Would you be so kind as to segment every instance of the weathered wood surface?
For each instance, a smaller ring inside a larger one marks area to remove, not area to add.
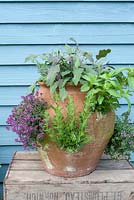
[[[40,158],[37,152],[31,152],[27,153],[21,152],[17,152],[14,156],[13,160],[7,173],[4,184],[5,198],[4,200],[128,200],[133,199],[134,187],[134,172],[133,168],[129,165],[128,161],[122,159],[121,161],[113,161],[108,158],[104,156],[98,164],[97,169],[92,173],[90,175],[76,178],[68,178],[58,177],[50,175],[44,171]]]

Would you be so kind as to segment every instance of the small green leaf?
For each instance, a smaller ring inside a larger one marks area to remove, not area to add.
[[[83,77],[82,75],[82,78],[88,81],[90,80],[89,76],[88,75],[84,75]]]
[[[107,56],[107,53],[108,55],[111,51],[111,49],[102,49],[104,50],[100,50],[98,54],[96,55],[96,59],[99,60],[99,59]]]
[[[99,105],[101,105],[104,99],[104,96],[100,96],[99,95],[98,100]]]
[[[67,71],[61,72],[62,77],[63,76],[65,76],[71,73],[71,71],[69,70],[65,70]]]
[[[32,54],[30,55],[29,56],[25,58],[25,62],[31,62],[35,63],[36,59],[38,56],[39,55]]]
[[[62,88],[59,88],[60,96],[60,98],[63,102],[64,100],[67,96],[67,92],[64,87],[60,87]]]
[[[58,86],[58,82],[59,81],[55,82],[50,86],[50,93],[53,94],[57,88]]]
[[[80,66],[80,62],[79,58],[76,58],[74,65],[75,68],[78,68]]]
[[[93,65],[94,61],[93,56],[90,52],[84,52],[83,54]]]
[[[73,71],[74,76],[73,79],[73,81],[74,85],[78,85],[79,80],[80,82],[81,75],[84,69],[80,68],[76,69]]]
[[[48,85],[50,85],[51,86],[55,80],[57,73],[60,72],[60,68],[59,65],[54,65],[56,66],[51,66],[49,70],[48,71],[47,80],[46,80]]]
[[[111,95],[118,98],[121,98],[121,95],[116,91],[111,89],[110,88],[107,92]]]
[[[90,87],[86,84],[84,84],[81,88],[82,93],[83,92],[85,92],[89,91]]]
[[[130,88],[134,90],[134,77],[128,77],[128,83]]]
[[[72,49],[69,45],[65,45],[66,52],[69,54],[72,54]]]
[[[37,81],[33,83],[29,88],[29,90],[33,93],[34,93],[36,88],[37,82]]]

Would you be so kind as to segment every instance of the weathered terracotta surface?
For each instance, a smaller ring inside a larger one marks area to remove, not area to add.
[[[68,177],[72,177],[83,176],[88,174],[95,170],[97,164],[109,140],[113,133],[114,128],[114,124],[115,114],[112,112],[110,112],[105,115],[102,115],[98,113],[95,113],[90,116],[89,123],[89,129],[88,133],[92,136],[92,142],[89,143],[85,145],[76,153],[67,153],[67,152],[60,149],[54,143],[50,141],[47,143],[49,143],[47,147],[42,147],[38,148],[39,153],[41,157],[46,171],[51,174],[58,176]],[[71,96],[73,93],[74,101],[76,100],[76,104],[75,104],[78,109],[77,112],[81,111],[83,107],[83,104],[84,96],[82,93],[82,97],[80,97],[81,105],[78,104],[78,99],[79,97],[76,97],[77,93],[73,92],[71,88]],[[43,96],[48,103],[52,103],[53,105],[53,101],[52,98],[47,96],[46,90],[50,89],[43,87],[38,91],[43,93]],[[80,96],[80,93],[78,88],[78,95]],[[66,112],[66,108],[63,108],[64,112]],[[62,102],[60,106],[64,106]],[[52,116],[55,113],[51,113]]]

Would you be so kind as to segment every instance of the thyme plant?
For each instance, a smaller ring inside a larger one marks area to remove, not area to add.
[[[126,158],[130,159],[130,156],[131,152],[134,152],[134,126],[129,119],[129,113],[127,112],[125,113],[124,113],[120,116],[116,116],[116,120],[115,124],[114,133],[109,142],[105,150],[105,153],[110,155],[112,159],[120,159],[122,157],[128,157]]]

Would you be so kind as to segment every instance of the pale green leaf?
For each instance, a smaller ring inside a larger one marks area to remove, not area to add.
[[[121,95],[116,91],[111,89],[110,88],[107,92],[111,95],[118,98],[121,98]]]
[[[104,99],[104,96],[100,96],[99,95],[98,100],[99,105],[101,105]]]
[[[69,70],[65,70],[67,71],[61,72],[62,77],[63,76],[65,76],[71,73],[71,71]]]
[[[128,83],[130,88],[134,90],[134,77],[128,77]]]
[[[58,86],[58,81],[54,82],[50,87],[50,93],[53,94],[57,88]]]
[[[84,69],[80,68],[76,69],[73,71],[74,76],[73,79],[73,81],[74,85],[78,85],[79,80],[80,82],[81,75]]]
[[[66,98],[67,94],[67,92],[64,87],[60,87],[62,88],[59,88],[60,96],[60,98],[63,102],[65,98]]]
[[[72,52],[72,49],[69,45],[65,45],[66,52],[69,54],[73,53]]]
[[[83,92],[85,92],[89,91],[90,87],[86,84],[84,84],[81,88],[82,93]]]
[[[56,66],[51,66],[49,70],[48,69],[48,73],[46,81],[48,85],[52,85],[55,80],[57,73],[60,72],[60,69],[59,65],[54,65]]]
[[[79,58],[76,58],[74,65],[75,68],[78,68],[80,66],[80,62]]]

